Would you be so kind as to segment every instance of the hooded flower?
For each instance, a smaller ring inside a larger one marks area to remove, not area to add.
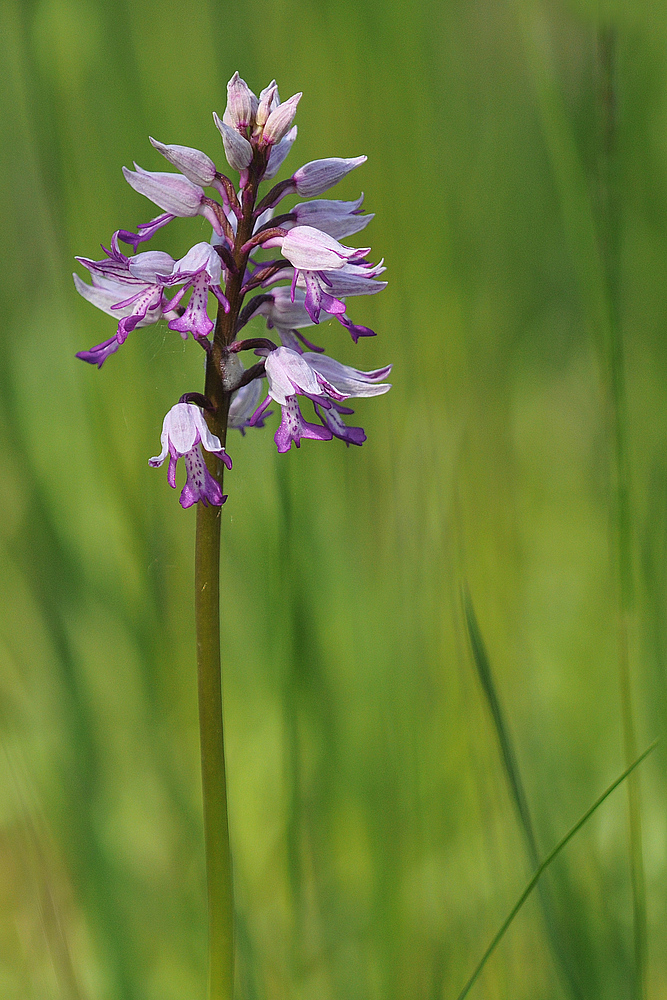
[[[110,251],[105,249],[106,259],[99,261],[77,258],[91,273],[92,285],[88,285],[74,274],[75,287],[82,296],[105,312],[119,318],[116,335],[89,351],[84,351],[77,354],[80,359],[101,367],[108,356],[116,351],[133,329],[157,322],[163,315],[170,318],[176,316],[173,303],[169,301],[164,293],[163,278],[170,274],[174,265],[173,259],[166,253],[150,252],[127,258],[118,248],[119,233],[115,233],[112,239]]]
[[[288,451],[293,441],[298,448],[302,437],[329,441],[334,435],[350,443],[361,444],[365,437],[361,428],[346,428],[338,413],[354,412],[338,406],[339,402],[351,396],[370,396],[382,394],[392,387],[380,381],[391,371],[391,366],[369,372],[363,372],[344,365],[322,354],[309,353],[301,355],[286,347],[280,347],[268,354],[265,366],[269,389],[267,397],[249,421],[252,426],[263,414],[271,398],[281,405],[281,424],[274,437],[280,453]],[[307,422],[302,415],[297,398],[298,394],[312,399],[323,427]]]
[[[164,419],[161,437],[162,449],[160,455],[149,459],[151,467],[160,467],[169,455],[168,482],[172,488],[176,488],[176,466],[179,459],[184,457],[186,469],[186,482],[180,496],[180,505],[186,509],[200,500],[206,505],[221,506],[228,497],[223,496],[219,484],[210,473],[204,461],[200,445],[220,459],[231,470],[232,462],[218,438],[211,433],[201,410],[194,404],[180,402],[171,408]]]
[[[293,294],[299,279],[305,284],[306,290],[304,305],[314,323],[318,323],[321,310],[335,315],[345,313],[345,303],[334,298],[327,290],[331,283],[327,273],[344,267],[346,263],[356,263],[363,261],[370,248],[352,248],[344,246],[331,236],[311,226],[296,226],[284,236],[274,236],[263,242],[265,247],[279,246],[283,255],[294,267],[292,287]]]
[[[220,257],[211,243],[202,242],[194,246],[182,259],[175,263],[171,274],[164,282],[170,284],[185,283],[182,289],[172,299],[172,308],[178,304],[187,290],[192,289],[189,302],[182,315],[170,321],[168,328],[180,332],[185,340],[189,331],[197,339],[206,339],[215,326],[207,312],[208,290],[214,294],[227,313],[229,305],[220,287],[222,269]]]

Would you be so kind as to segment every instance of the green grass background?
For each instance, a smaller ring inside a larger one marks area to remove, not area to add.
[[[652,1],[520,0],[264,0],[232,4],[206,0],[5,0],[0,9],[1,195],[0,530],[0,997],[7,1000],[198,1000],[205,992],[206,941],[192,596],[194,511],[182,512],[163,472],[150,470],[164,414],[184,391],[202,390],[202,354],[161,325],[136,332],[99,373],[73,356],[112,335],[114,322],[77,297],[70,278],[75,253],[94,257],[113,231],[149,219],[152,207],[122,181],[121,164],[163,169],[147,137],[196,146],[225,164],[210,112],[225,108],[225,82],[237,68],[257,92],[275,75],[284,98],[302,89],[298,140],[280,176],[311,158],[368,154],[370,160],[335,189],[335,198],[365,192],[374,258],[386,257],[390,286],[377,298],[352,300],[351,315],[380,334],[355,346],[336,323],[323,324],[319,339],[339,359],[365,369],[394,361],[392,393],[356,407],[369,439],[362,449],[305,442],[300,451],[277,456],[270,429],[230,438],[234,464],[223,514],[224,676],[231,819],[238,903],[239,998],[257,1000],[438,1000],[456,995],[531,872],[466,633],[460,588],[469,587],[544,854],[624,766],[616,638],[618,616],[610,532],[614,479],[606,371],[596,326],[595,242],[591,239],[595,33],[602,22],[616,25],[619,61],[619,163],[622,197],[621,322],[626,354],[635,608],[629,625],[639,748],[660,735],[664,743],[640,770],[649,930],[649,998],[667,997],[665,745],[667,694],[667,11]],[[620,788],[573,841],[552,869],[550,887],[561,945],[587,999],[632,997],[633,960],[626,793]],[[523,910],[470,996],[494,1000],[560,1000],[569,996],[557,972],[537,895]],[[205,222],[184,220],[162,231],[154,244],[179,256],[209,232]]]

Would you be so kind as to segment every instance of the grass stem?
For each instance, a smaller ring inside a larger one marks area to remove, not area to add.
[[[637,767],[652,751],[658,743],[657,739],[609,786],[556,845],[539,866],[536,870],[520,896],[486,950],[473,973],[456,1000],[464,1000],[479,977],[486,963],[522,907],[537,884],[541,876],[571,839],[605,800]]]

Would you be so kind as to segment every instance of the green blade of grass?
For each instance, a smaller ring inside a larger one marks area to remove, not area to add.
[[[492,718],[501,752],[505,772],[523,832],[531,867],[537,870],[539,863],[539,853],[531,815],[509,729],[506,723],[494,679],[490,661],[468,590],[464,587],[463,600],[465,617],[473,658]],[[546,885],[540,885],[540,898],[549,944],[564,986],[575,1000],[583,1000],[582,992],[562,942],[551,899]]]
[[[486,963],[545,871],[571,839],[588,820],[604,801],[635,769],[656,747],[659,740],[655,740],[600,796],[555,846],[535,871],[522,893],[489,945],[471,976],[456,1000],[464,1000],[481,973]]]

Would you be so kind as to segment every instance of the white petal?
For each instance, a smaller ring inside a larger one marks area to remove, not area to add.
[[[219,438],[211,432],[201,409],[193,404],[187,404],[194,410],[194,423],[199,434],[201,442],[206,450],[210,452],[214,452],[222,450],[222,445]]]
[[[266,359],[266,372],[269,385],[269,393],[276,402],[285,405],[287,397],[299,392],[316,395],[321,395],[321,390],[316,377],[310,367],[304,362],[299,354],[285,347],[280,347],[276,350],[271,352]]]

